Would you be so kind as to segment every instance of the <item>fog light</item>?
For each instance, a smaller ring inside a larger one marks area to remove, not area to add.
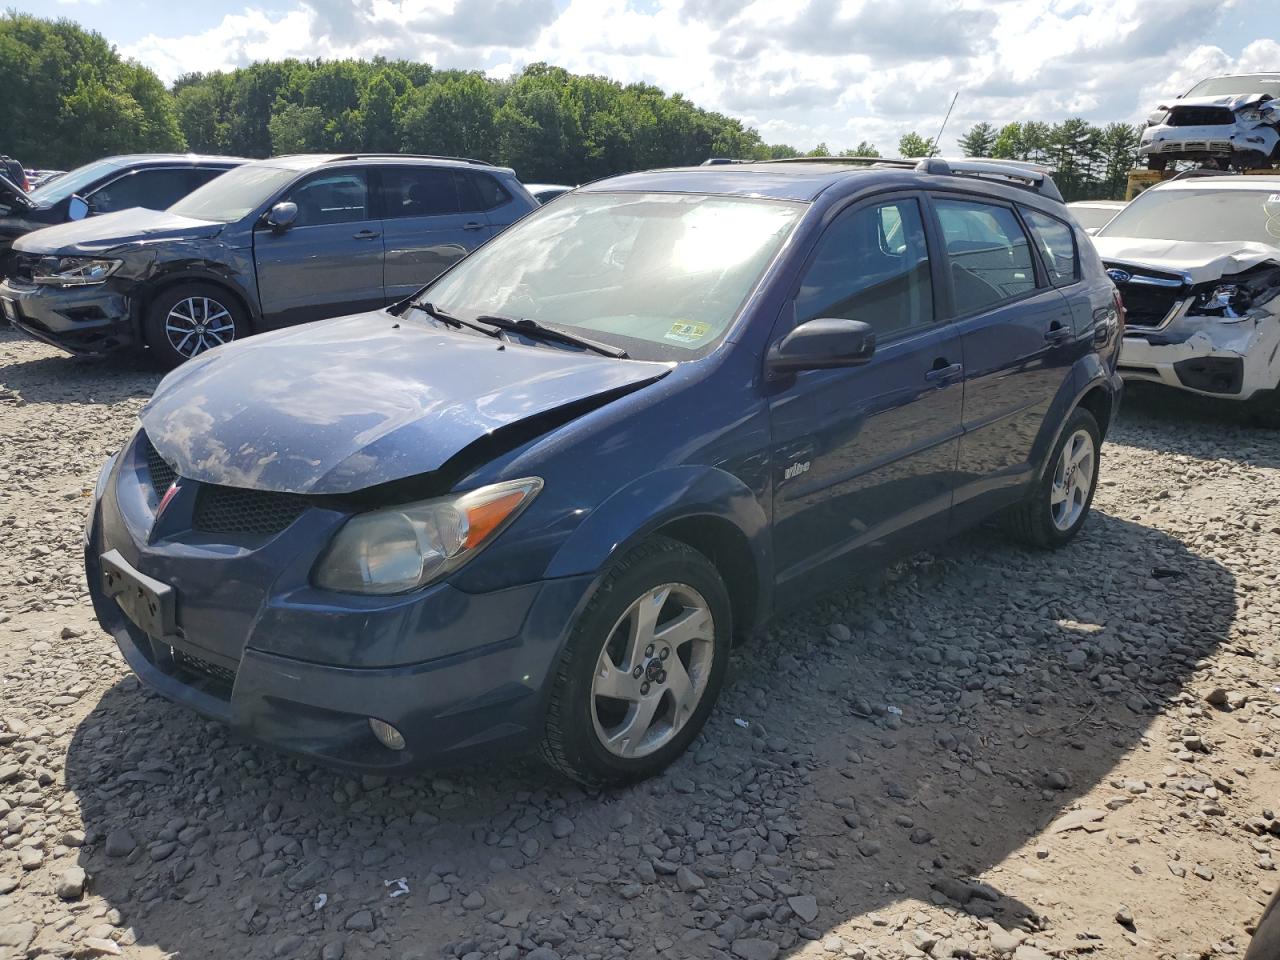
[[[369,718],[369,726],[374,735],[382,745],[390,749],[398,751],[405,749],[406,743],[401,733],[393,726],[375,718]]]

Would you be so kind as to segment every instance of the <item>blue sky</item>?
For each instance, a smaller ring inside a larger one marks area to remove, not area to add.
[[[649,82],[742,119],[769,140],[809,147],[822,140],[837,150],[865,139],[892,153],[900,134],[912,130],[934,134],[953,92],[961,94],[944,144],[977,120],[1058,120],[1078,114],[1096,122],[1141,120],[1162,97],[1185,89],[1202,76],[1248,70],[1280,70],[1280,23],[1275,16],[1276,0],[844,0],[436,0],[209,0],[196,4],[156,0],[9,0],[8,5],[43,16],[65,15],[101,32],[125,54],[149,65],[168,81],[184,72],[234,67],[255,59],[301,56],[403,57],[503,76],[539,60],[620,80]]]

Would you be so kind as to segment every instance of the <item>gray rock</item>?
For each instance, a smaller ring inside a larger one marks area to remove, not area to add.
[[[705,881],[699,876],[686,866],[680,866],[676,872],[676,879],[679,889],[684,892],[693,892],[705,888]]]
[[[278,958],[282,958],[295,955],[302,946],[304,942],[303,937],[297,934],[288,934],[278,939],[273,946],[272,951],[273,955]]]
[[[743,938],[733,942],[731,947],[733,955],[743,960],[776,960],[779,954],[779,946],[771,942],[756,938]]]
[[[345,953],[345,943],[342,941],[332,941],[325,944],[321,951],[321,960],[343,960]]]
[[[526,954],[525,960],[561,960],[560,954],[551,948],[543,946],[544,947],[538,947]]]
[[[574,832],[575,826],[572,820],[563,816],[559,816],[553,820],[551,828],[552,836],[557,839],[563,839],[568,837]]]
[[[357,911],[349,916],[346,920],[344,924],[345,929],[360,932],[370,932],[374,930],[376,925],[372,912],[367,909]]]
[[[41,866],[44,861],[44,853],[37,848],[29,846],[23,846],[19,851],[18,855],[19,863],[23,870],[28,871],[34,870]]]
[[[12,956],[17,957],[23,956],[27,947],[34,938],[37,932],[36,925],[28,920],[19,922],[0,925],[0,947],[12,948]]]
[[[483,895],[477,891],[473,891],[464,898],[461,905],[468,910],[479,910],[485,906],[485,899]]]
[[[444,883],[438,883],[433,885],[429,888],[427,898],[429,904],[439,904],[447,902],[451,897],[451,891]]]
[[[138,844],[131,833],[126,829],[121,828],[112,831],[108,834],[105,845],[105,852],[108,857],[125,857],[132,853]]]
[[[815,920],[818,914],[818,905],[815,897],[808,895],[801,895],[788,898],[788,904],[799,919],[806,924],[811,923]]]

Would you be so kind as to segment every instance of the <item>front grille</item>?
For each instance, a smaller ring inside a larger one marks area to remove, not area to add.
[[[172,653],[175,666],[188,673],[193,673],[211,680],[217,685],[230,688],[234,686],[236,675],[236,671],[213,663],[180,650],[174,647]]]
[[[144,434],[141,440],[144,444],[149,478],[152,486],[157,496],[162,498],[176,478],[176,470],[163,458]]]
[[[1138,270],[1125,264],[1105,262],[1109,274],[1121,273],[1129,276],[1128,281],[1116,281],[1126,312],[1126,325],[1132,327],[1159,327],[1187,295],[1187,289],[1181,276],[1146,269]]]
[[[193,525],[196,530],[209,533],[269,536],[279,533],[292,524],[308,507],[308,499],[301,495],[210,485],[202,485],[197,494]]]
[[[1235,123],[1235,114],[1231,109],[1223,107],[1189,106],[1173,107],[1167,121],[1168,125],[1178,127],[1222,125],[1230,125]]]

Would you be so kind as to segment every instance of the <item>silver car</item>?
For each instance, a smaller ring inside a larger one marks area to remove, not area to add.
[[[1206,161],[1225,168],[1238,169],[1266,168],[1280,161],[1280,73],[1260,73],[1203,80],[1184,95],[1158,107],[1151,115],[1141,136],[1139,152],[1151,170],[1164,170],[1171,160]]]

